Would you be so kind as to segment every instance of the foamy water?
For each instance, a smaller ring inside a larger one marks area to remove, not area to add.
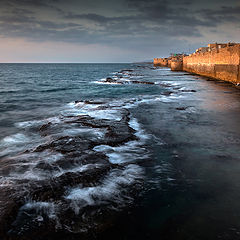
[[[155,134],[160,129],[147,129],[143,123],[143,119],[151,121],[151,114],[157,114],[153,111],[141,116],[141,110],[145,111],[151,105],[164,107],[188,99],[191,93],[179,92],[186,89],[180,82],[158,79],[155,74],[159,70],[146,67],[146,70],[134,68],[122,71],[111,66],[111,69],[94,75],[91,68],[86,76],[79,75],[71,82],[72,76],[66,76],[64,71],[57,77],[63,80],[63,87],[50,86],[43,89],[39,86],[41,94],[29,95],[32,100],[24,104],[18,98],[19,106],[27,108],[19,112],[14,109],[12,115],[11,131],[2,126],[4,132],[0,139],[0,157],[1,161],[0,176],[0,184],[1,190],[7,188],[14,192],[15,196],[19,196],[21,201],[12,229],[18,233],[23,235],[43,226],[47,228],[51,225],[51,231],[62,231],[70,233],[88,232],[98,227],[97,220],[101,214],[123,211],[134,204],[143,191],[153,191],[161,187],[162,182],[168,182],[175,185],[176,178],[168,175],[171,170],[171,164],[158,163],[154,166],[156,159],[152,148],[156,146],[155,152],[168,144]],[[183,111],[192,114],[196,112],[195,107],[188,107]],[[143,71],[153,74],[152,78],[146,77]],[[61,84],[53,77],[51,84]],[[105,82],[108,77],[112,78],[113,82]],[[34,101],[38,96],[37,102],[34,106]],[[7,115],[4,115],[3,123]],[[148,176],[151,171],[152,177]],[[129,131],[127,137],[124,135]],[[80,71],[74,67],[75,71]]]

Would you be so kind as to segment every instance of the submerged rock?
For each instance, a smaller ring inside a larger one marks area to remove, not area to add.
[[[178,110],[182,111],[187,109],[187,107],[177,107],[176,110]]]
[[[106,77],[106,82],[116,82],[116,80],[110,77],[108,77],[107,79]]]
[[[129,163],[112,164],[107,153],[96,151],[95,148],[103,146],[110,148],[113,153],[115,148],[121,146],[130,141],[137,140],[134,129],[129,126],[130,113],[126,108],[117,111],[122,116],[120,120],[96,118],[86,115],[61,117],[60,122],[44,124],[37,129],[40,135],[45,137],[47,141],[32,149],[26,151],[10,158],[2,158],[0,170],[1,175],[7,179],[6,186],[1,185],[0,198],[0,238],[13,240],[48,239],[55,239],[59,236],[75,233],[81,238],[87,236],[92,233],[101,231],[110,224],[120,209],[126,207],[136,196],[142,185],[141,168],[137,165]],[[94,130],[103,132],[101,137],[88,137],[80,135],[61,135],[61,129],[73,128]],[[96,109],[100,107],[106,109],[111,107],[99,101],[88,101],[75,101],[76,107],[81,102],[85,104],[100,105]]]
[[[181,90],[181,92],[196,92],[196,90],[191,90],[183,89],[185,90]]]
[[[134,80],[130,82],[133,82],[131,83],[138,84],[148,84],[153,85],[156,83],[152,82],[141,81]]]

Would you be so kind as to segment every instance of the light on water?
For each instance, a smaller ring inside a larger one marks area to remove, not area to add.
[[[0,117],[0,222],[4,239],[32,239],[36,236],[44,236],[48,239],[155,239],[167,240],[172,239],[238,239],[240,230],[240,160],[239,156],[240,138],[240,129],[239,124],[240,110],[239,91],[227,84],[221,84],[181,72],[172,72],[165,68],[155,68],[148,64],[31,64],[18,66],[13,64],[1,65],[0,82],[4,83],[1,90]],[[25,90],[25,84],[34,85],[34,89]],[[17,87],[10,91],[13,78]]]

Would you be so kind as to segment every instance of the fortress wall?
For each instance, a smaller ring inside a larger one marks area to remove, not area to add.
[[[182,71],[183,69],[183,64],[181,60],[177,61],[178,60],[173,61],[172,59],[171,64],[171,70],[174,71]]]
[[[153,62],[155,66],[160,66],[167,67],[168,65],[168,60],[163,58],[154,58],[154,61]]]
[[[214,49],[209,52],[199,53],[195,53],[190,55],[183,58],[183,70],[185,71],[194,73],[209,77],[215,78],[226,81],[229,81],[233,83],[240,83],[240,70],[239,66],[240,62],[240,45],[236,45],[232,46],[218,49]]]

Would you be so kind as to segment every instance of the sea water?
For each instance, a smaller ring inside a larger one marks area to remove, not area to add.
[[[180,239],[240,239],[240,159],[239,155],[240,139],[240,92],[233,85],[196,76],[181,72],[172,72],[167,68],[156,68],[148,64],[0,64],[0,164],[1,173],[0,180],[1,190],[17,185],[31,188],[31,184],[40,185],[50,180],[83,173],[90,170],[97,171],[104,165],[101,161],[83,163],[66,161],[65,154],[62,150],[56,151],[49,148],[43,151],[36,150],[40,146],[45,146],[59,139],[67,138],[68,146],[74,145],[77,137],[90,142],[101,142],[83,154],[103,154],[114,169],[108,171],[100,180],[89,185],[75,184],[63,185],[64,190],[58,199],[37,200],[30,194],[25,195],[17,214],[8,229],[12,237],[21,236],[29,236],[29,229],[26,223],[39,222],[30,232],[41,231],[42,221],[50,221],[57,233],[63,231],[71,239],[77,234],[81,234],[85,231],[94,232],[96,239]],[[115,124],[122,121],[128,111],[128,125],[134,132],[135,138],[117,145],[106,144],[105,140],[108,128],[77,124],[76,118],[87,118],[100,124]],[[107,207],[108,211],[114,212],[114,221],[98,232],[87,227],[81,228],[80,224],[69,224],[84,216],[87,223],[91,222],[84,209],[88,208],[101,209]],[[68,224],[62,220],[64,213],[60,208],[65,205],[74,212],[66,216]],[[51,125],[50,131],[44,132],[44,128]],[[23,217],[25,213],[32,216],[27,218]],[[105,81],[109,77],[114,81]]]

